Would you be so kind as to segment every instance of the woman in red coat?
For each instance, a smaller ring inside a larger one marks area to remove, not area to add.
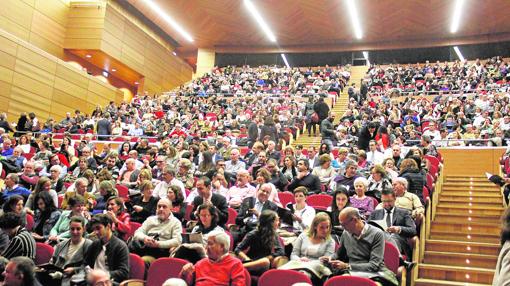
[[[127,213],[125,211],[124,203],[122,199],[118,197],[110,197],[107,202],[107,209],[106,213],[110,216],[113,221],[113,229],[117,231],[117,236],[127,242],[128,237],[131,232],[130,219],[130,215]]]

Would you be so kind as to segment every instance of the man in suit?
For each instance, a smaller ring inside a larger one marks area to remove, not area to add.
[[[376,210],[370,215],[370,220],[374,221],[377,220],[382,220],[386,222],[387,227],[385,235],[386,239],[397,246],[401,253],[406,253],[410,258],[411,251],[406,239],[413,237],[417,234],[415,222],[413,220],[409,211],[403,208],[395,207],[396,196],[394,191],[390,189],[382,191],[381,200],[384,208]]]
[[[108,141],[110,139],[109,135],[111,135],[112,129],[112,127],[110,119],[110,114],[106,113],[104,117],[97,122],[97,128],[98,140]]]
[[[85,256],[84,263],[93,269],[98,269],[108,271],[113,281],[119,283],[129,278],[129,249],[125,242],[113,235],[112,224],[111,218],[105,214],[96,214],[89,223],[97,238],[90,246]]]
[[[258,222],[258,218],[263,210],[268,210],[278,211],[278,206],[274,203],[268,200],[269,195],[271,192],[272,188],[270,184],[263,184],[257,192],[256,197],[248,197],[243,200],[240,207],[238,214],[236,218],[236,225],[241,226],[241,236],[252,230],[257,226]]]
[[[224,226],[228,218],[228,205],[225,197],[219,194],[212,192],[211,185],[211,180],[207,177],[204,176],[199,178],[196,184],[196,188],[199,195],[194,198],[193,203],[194,208],[191,216],[192,219],[196,219],[197,216],[195,212],[199,206],[205,203],[211,204],[217,209],[219,217],[218,225]]]

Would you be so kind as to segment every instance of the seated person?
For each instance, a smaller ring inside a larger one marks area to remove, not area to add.
[[[5,271],[3,272],[4,280],[2,285],[9,286],[23,285],[24,286],[39,286],[41,285],[35,276],[36,267],[35,266],[33,260],[28,257],[19,256],[11,258],[5,267]]]
[[[94,269],[87,274],[86,281],[86,285],[91,286],[112,286],[112,279],[109,273],[106,271],[98,269]]]
[[[129,188],[132,188],[136,186],[136,184],[140,170],[136,168],[136,160],[132,158],[128,158],[130,159],[127,159],[125,164],[126,166],[125,170],[121,172],[117,180],[117,183],[125,186]]]
[[[338,218],[341,211],[346,207],[350,206],[350,203],[348,193],[345,187],[342,186],[337,188],[337,190],[333,193],[333,197],[332,204],[327,210],[331,212],[332,224],[332,235],[337,243],[343,232],[343,226],[340,225]]]
[[[204,176],[199,178],[196,184],[196,188],[199,195],[194,198],[193,203],[194,208],[191,215],[191,219],[196,219],[196,209],[201,205],[205,203],[209,203],[213,205],[218,209],[219,219],[218,224],[223,227],[228,219],[228,207],[226,199],[222,195],[212,192],[211,184],[211,180],[207,177]]]
[[[336,177],[337,174],[335,170],[331,165],[332,159],[330,155],[328,154],[322,154],[319,158],[319,166],[313,168],[312,173],[314,175],[318,177],[319,177],[321,184],[327,188],[330,184],[332,179]]]
[[[56,192],[56,191],[51,189],[51,182],[49,178],[47,177],[40,177],[40,178],[29,197],[28,198],[25,205],[25,211],[30,214],[33,215],[37,205],[36,205],[40,194],[43,192],[49,193],[53,201],[53,203],[56,207],[58,204],[58,196]]]
[[[91,220],[89,224],[97,239],[92,243],[85,254],[84,265],[96,270],[102,270],[109,273],[111,278],[114,282],[119,283],[129,278],[129,250],[125,242],[113,235],[112,225],[112,221],[108,215],[104,214],[96,214]]]
[[[350,205],[358,209],[363,218],[368,218],[374,209],[375,207],[373,198],[365,195],[368,185],[368,180],[363,177],[359,177],[354,181],[355,193],[350,199]]]
[[[404,178],[398,177],[393,180],[393,189],[396,195],[396,199],[395,206],[401,208],[406,209],[411,212],[412,217],[417,223],[423,219],[423,215],[425,211],[425,209],[422,204],[418,196],[415,194],[407,191],[408,181]],[[378,204],[377,208],[382,208],[382,204]]]
[[[236,218],[236,223],[240,228],[240,234],[239,240],[247,233],[255,229],[259,221],[260,214],[266,210],[278,211],[278,207],[272,202],[267,199],[271,191],[271,184],[264,184],[258,189],[256,197],[249,197],[244,199],[239,210],[238,215]]]
[[[310,206],[308,206],[306,202],[306,198],[308,194],[306,187],[300,186],[295,189],[294,192],[295,204],[288,204],[287,206],[293,213],[293,223],[292,227],[294,231],[302,232],[309,228],[311,224],[316,212],[314,208]]]
[[[184,200],[183,192],[181,188],[176,185],[172,185],[168,188],[167,193],[167,197],[172,203],[172,213],[178,220],[183,221],[186,212],[187,204]]]
[[[2,214],[0,217],[0,229],[8,235],[10,241],[6,249],[1,253],[1,257],[8,259],[19,256],[23,256],[27,257],[31,259],[35,259],[36,249],[36,243],[30,232],[23,226],[23,223],[20,215],[12,212]]]
[[[305,159],[300,159],[297,163],[297,168],[298,172],[297,174],[288,186],[288,191],[293,192],[294,189],[300,186],[306,187],[309,191],[309,193],[316,194],[321,192],[321,186],[319,177],[312,174],[309,170],[309,161]]]
[[[346,160],[345,167],[345,174],[343,175],[340,174],[333,179],[329,187],[329,189],[333,191],[333,192],[337,190],[337,185],[342,185],[347,188],[347,192],[348,191],[350,196],[351,196],[355,193],[354,188],[354,180],[360,177],[357,173],[358,166],[357,163],[351,160]]]
[[[78,195],[82,196],[84,198],[85,202],[86,210],[92,210],[95,204],[95,199],[94,195],[88,192],[87,191],[88,186],[89,182],[86,178],[78,178],[75,182],[75,191],[67,191],[64,196],[64,198],[61,205],[61,209],[65,210],[68,209],[69,203],[70,198],[74,197]]]
[[[72,275],[78,273],[83,264],[83,261],[86,253],[92,242],[91,240],[84,238],[86,221],[83,217],[75,216],[69,220],[69,226],[71,237],[63,241],[56,245],[55,250],[51,259],[50,263],[65,270],[64,271],[61,284],[64,285],[69,285]],[[49,284],[59,284],[55,281],[50,281]]]
[[[227,200],[229,207],[235,208],[239,208],[243,200],[248,197],[253,197],[256,192],[256,188],[250,184],[250,175],[248,171],[244,170],[239,170],[237,176],[237,180],[236,184],[229,189],[225,196]]]
[[[373,212],[370,216],[370,220],[384,220],[387,228],[385,233],[389,239],[386,240],[393,243],[399,249],[400,253],[407,254],[410,258],[412,255],[412,251],[406,239],[411,238],[417,234],[416,226],[414,220],[413,220],[409,211],[395,206],[395,193],[392,189],[383,191],[382,196],[382,201],[383,209],[379,209]]]
[[[36,241],[42,242],[46,241],[49,237],[50,233],[52,229],[59,219],[61,214],[60,210],[56,207],[53,200],[51,196],[48,192],[41,192],[38,197],[36,204],[35,214],[34,219],[34,224],[32,230],[32,235]]]
[[[37,182],[39,178],[35,171],[35,163],[31,161],[27,161],[23,169],[23,172],[19,173],[18,174],[19,180],[19,184],[20,184],[27,189],[30,190],[34,187]]]
[[[170,166],[166,166],[163,170],[162,177],[163,180],[158,183],[155,187],[153,194],[156,198],[164,198],[167,196],[167,192],[168,188],[172,185],[177,185],[183,194],[184,200],[186,197],[185,192],[185,188],[183,182],[176,178],[176,173],[175,169]]]
[[[376,227],[368,224],[364,222],[358,210],[352,207],[346,207],[340,212],[339,219],[345,230],[340,239],[340,247],[332,257],[322,257],[320,260],[330,265],[333,275],[341,275],[349,273],[354,276],[359,275],[365,277],[369,276],[385,285],[392,285],[397,286],[398,282],[394,273],[385,266],[384,260],[384,248],[385,244],[383,232]]]
[[[197,225],[192,229],[191,233],[196,233],[202,234],[203,241],[190,243],[192,242],[185,243],[178,247],[173,253],[173,257],[183,258],[193,263],[195,263],[206,255],[205,249],[207,242],[208,234],[212,232],[223,231],[225,230],[218,225],[218,216],[216,208],[208,203],[203,205],[199,206],[197,210],[199,214],[198,216],[199,218]]]
[[[156,215],[148,218],[136,231],[130,245],[131,251],[141,256],[148,264],[160,257],[168,257],[170,253],[173,249],[181,244],[182,240],[182,229],[181,222],[173,216],[171,211],[172,207],[171,201],[165,198],[158,200]]]
[[[25,199],[29,197],[31,193],[28,189],[23,186],[18,184],[19,182],[19,177],[18,175],[14,173],[10,173],[5,177],[4,181],[5,187],[2,191],[2,202],[3,202],[7,201],[10,196],[15,195],[19,195],[25,198]]]
[[[263,210],[260,216],[257,228],[249,232],[237,246],[235,250],[236,255],[241,259],[245,268],[251,273],[260,275],[262,273],[271,268],[276,268],[287,262],[284,249],[280,242],[276,232],[279,226],[279,218],[276,212],[269,210]]]
[[[320,262],[318,258],[325,256],[330,256],[334,254],[335,243],[331,236],[331,223],[329,215],[323,212],[317,214],[313,219],[311,226],[306,232],[301,233],[297,239],[293,243],[292,253],[290,259],[292,260],[278,268],[281,269],[305,270],[313,279],[321,279],[325,276],[330,275],[331,271]]]
[[[141,196],[135,196],[127,205],[129,211],[131,215],[131,221],[142,223],[149,217],[155,215],[158,200],[152,194],[154,188],[153,183],[147,180],[143,180],[140,185]]]
[[[131,233],[130,216],[125,210],[124,202],[123,202],[122,198],[117,197],[113,196],[108,199],[107,204],[107,209],[106,213],[112,221],[112,229],[116,234],[117,236],[125,241],[130,237],[127,236]]]
[[[59,241],[67,239],[71,237],[71,233],[69,227],[69,223],[72,217],[76,216],[84,218],[86,222],[90,217],[89,213],[85,210],[84,205],[84,199],[81,195],[77,195],[74,197],[70,197],[69,202],[70,210],[63,211],[59,218],[59,219],[51,230],[48,239],[49,243],[58,243]]]
[[[184,265],[180,276],[186,277],[193,275],[194,286],[207,286],[211,285],[226,286],[244,286],[246,281],[243,264],[236,258],[232,257],[229,253],[230,243],[230,239],[226,233],[222,231],[211,231],[207,239],[207,247],[206,245],[207,258],[204,258],[194,265],[191,263]]]
[[[116,191],[113,185],[110,181],[105,180],[100,183],[98,188],[99,192],[99,193],[96,197],[96,203],[92,211],[92,214],[103,213],[107,208],[107,202],[109,198],[115,196]]]

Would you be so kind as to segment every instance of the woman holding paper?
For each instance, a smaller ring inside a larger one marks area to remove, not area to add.
[[[295,231],[301,232],[309,228],[316,213],[314,208],[307,205],[306,200],[308,193],[307,187],[299,186],[294,191],[295,204],[290,204],[287,206],[293,213],[293,224],[292,226]]]

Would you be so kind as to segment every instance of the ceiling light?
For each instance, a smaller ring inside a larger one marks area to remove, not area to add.
[[[265,33],[268,38],[271,42],[276,42],[276,38],[256,8],[251,1],[252,0],[244,0],[244,3],[247,8]]]
[[[116,70],[117,69],[113,68],[112,67],[111,72],[116,72]]]
[[[354,34],[357,39],[361,39],[362,37],[361,24],[360,26],[359,16],[355,5],[354,0],[346,0],[348,11],[348,12],[350,16],[354,31]]]
[[[370,66],[369,55],[367,51],[363,51],[362,53],[366,61],[366,63],[369,67]]]
[[[103,76],[107,78],[109,75],[107,71],[103,71],[102,74]]]
[[[144,0],[144,2],[162,18],[174,29],[186,39],[187,41],[192,42],[194,41],[190,34],[184,30],[181,26],[164,11],[155,3],[151,0]]]
[[[455,3],[453,13],[452,22],[450,30],[451,33],[455,33],[458,31],[460,20],[462,9],[463,5],[465,1],[463,0],[456,0]]]
[[[171,53],[174,54],[172,55],[177,56],[177,53],[175,51]]]
[[[285,55],[285,54],[282,53],[281,56],[287,68],[290,68],[290,66]]]
[[[91,58],[92,56],[93,55],[88,54],[84,56],[87,58]]]
[[[140,83],[136,81],[136,82],[133,83],[136,85],[138,85]]]
[[[461,62],[464,62],[465,60],[465,59],[457,46],[454,46],[453,48]]]

